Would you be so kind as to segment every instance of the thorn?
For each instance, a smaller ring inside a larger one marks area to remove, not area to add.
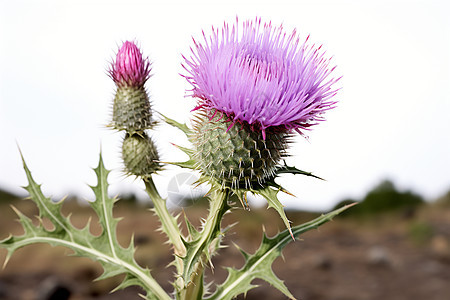
[[[244,198],[246,206],[246,210],[249,211],[250,211],[250,210],[247,199],[247,193],[244,193]]]
[[[354,206],[358,204],[359,204],[359,202],[355,202],[344,206],[345,208],[346,209]]]
[[[12,251],[11,253],[8,249],[8,252],[4,262],[2,266],[3,271],[4,270],[12,255]],[[10,234],[8,238],[9,238],[13,235]]]
[[[23,214],[19,211],[21,210],[18,210],[15,206],[11,205],[10,206],[11,208],[16,214],[20,219],[20,216]]]
[[[288,229],[293,240],[294,242],[295,240],[295,238],[293,234],[290,226],[289,225]]]
[[[214,266],[211,259],[209,259],[210,268],[212,273],[214,274]]]
[[[285,193],[291,196],[296,197],[296,196],[287,190],[282,187],[281,188],[280,190]]]
[[[246,194],[245,192],[242,196],[243,196],[242,198],[241,195],[238,195],[237,193],[238,199],[239,199],[241,204],[244,209],[246,209],[246,205],[244,203],[243,198],[244,198]],[[247,203],[247,200],[245,200],[245,203]]]

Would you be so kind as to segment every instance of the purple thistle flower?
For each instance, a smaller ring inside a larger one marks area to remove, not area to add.
[[[109,72],[110,76],[118,86],[130,86],[139,87],[143,86],[150,76],[150,72],[151,70],[148,58],[143,58],[141,51],[133,42],[125,41],[116,56],[116,60],[112,62]]]
[[[265,130],[270,127],[298,131],[299,133],[322,120],[322,113],[334,107],[336,102],[330,100],[338,91],[331,86],[339,80],[329,76],[336,67],[328,68],[330,61],[320,49],[308,44],[308,38],[301,44],[295,30],[289,35],[284,32],[282,26],[275,27],[270,23],[262,24],[260,17],[253,21],[245,21],[241,30],[238,21],[230,27],[225,23],[220,33],[218,29],[212,28],[212,36],[208,38],[203,31],[204,44],[194,41],[195,48],[191,50],[193,55],[189,59],[183,56],[185,63],[184,67],[189,75],[183,75],[193,87],[192,96],[200,99],[197,108],[222,112],[233,122],[245,122],[260,129],[265,137]]]

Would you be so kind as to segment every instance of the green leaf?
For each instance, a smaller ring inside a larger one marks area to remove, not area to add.
[[[294,239],[294,236],[291,230],[290,226],[290,222],[287,217],[284,210],[284,204],[283,206],[277,197],[278,192],[282,189],[275,189],[270,186],[268,186],[263,189],[258,190],[254,193],[256,193],[262,196],[266,199],[268,203],[268,207],[276,210],[280,216],[289,232],[291,233],[292,239]]]
[[[116,230],[119,219],[113,217],[113,206],[117,199],[108,198],[108,188],[107,177],[109,172],[105,168],[100,154],[99,166],[94,169],[98,179],[97,185],[91,187],[97,200],[89,203],[97,215],[103,232],[98,236],[91,235],[89,228],[89,223],[82,229],[77,229],[70,223],[69,218],[61,214],[62,201],[56,203],[42,194],[41,187],[34,180],[25,162],[22,157],[25,172],[29,183],[26,189],[30,195],[31,200],[36,203],[39,210],[39,222],[38,226],[33,225],[32,220],[14,208],[24,229],[25,233],[20,236],[12,236],[0,241],[0,247],[6,248],[8,253],[6,262],[17,249],[31,244],[46,243],[55,246],[62,246],[72,249],[75,255],[87,257],[100,262],[104,270],[102,275],[97,279],[103,279],[126,273],[124,280],[117,288],[124,288],[131,285],[140,285],[146,291],[148,299],[171,299],[151,275],[149,270],[138,265],[134,258],[134,249],[132,241],[127,248],[121,247],[117,241]],[[43,226],[42,218],[49,218],[55,229],[49,230]]]
[[[165,163],[178,166],[178,167],[192,169],[192,170],[196,170],[196,165],[195,161],[190,159],[190,160],[183,162],[165,162]]]
[[[178,166],[184,168],[192,169],[195,170],[196,168],[196,162],[194,158],[194,150],[189,148],[186,148],[175,144],[171,144],[173,145],[188,155],[189,158],[190,159],[184,162],[165,162],[165,163]],[[192,135],[192,130],[185,124],[180,123],[161,114],[160,114],[163,118],[166,123],[179,129],[184,132],[189,140]]]
[[[169,118],[162,114],[160,114],[163,118],[166,123],[181,130],[182,131],[189,137],[189,136],[192,132],[190,128],[185,124],[180,123],[174,120]]]
[[[316,178],[321,180],[325,180],[324,179],[320,177],[315,175],[311,172],[304,171],[296,168],[297,167],[292,167],[287,165],[285,161],[284,164],[284,165],[277,168],[275,172],[278,177],[279,174],[283,174],[288,173],[296,175],[296,174],[308,176]]]
[[[188,232],[188,241],[197,240],[199,237],[199,232],[189,220],[184,210],[183,211],[184,219]]]
[[[239,248],[245,259],[244,266],[239,270],[228,268],[228,276],[224,283],[217,287],[216,291],[207,299],[224,300],[231,299],[240,294],[244,293],[257,286],[250,283],[257,278],[264,280],[279,290],[290,299],[295,299],[284,284],[274,273],[272,269],[272,265],[276,258],[281,256],[283,248],[292,240],[290,231],[287,229],[270,239],[264,232],[261,245],[257,251],[253,254],[249,254]],[[292,234],[296,237],[303,233],[316,228],[329,221],[335,216],[353,205],[349,205],[319,217],[309,222],[296,226],[292,228]]]

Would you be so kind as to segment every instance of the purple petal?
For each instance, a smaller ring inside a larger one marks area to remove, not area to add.
[[[320,47],[308,44],[309,37],[301,44],[295,30],[290,34],[286,34],[281,26],[275,27],[270,23],[262,23],[259,17],[253,21],[243,22],[241,30],[238,20],[231,26],[225,23],[220,34],[218,29],[212,29],[212,34],[209,38],[203,31],[203,44],[194,40],[191,57],[183,56],[185,62],[183,66],[188,74],[183,76],[193,87],[191,95],[199,99],[199,107],[211,110],[218,110],[226,114],[235,122],[245,122],[256,125],[263,130],[273,126],[282,126],[290,130],[305,130],[323,119],[322,114],[335,106],[336,102],[331,100],[338,90],[332,87],[340,78],[334,79],[331,75],[336,67],[329,68],[329,61]]]

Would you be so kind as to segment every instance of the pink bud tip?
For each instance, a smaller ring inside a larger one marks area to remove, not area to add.
[[[109,72],[110,76],[118,86],[130,86],[139,87],[144,85],[144,84],[150,76],[150,72],[151,70],[148,58],[143,58],[141,51],[134,42],[125,41],[118,51],[115,61],[112,62]]]

